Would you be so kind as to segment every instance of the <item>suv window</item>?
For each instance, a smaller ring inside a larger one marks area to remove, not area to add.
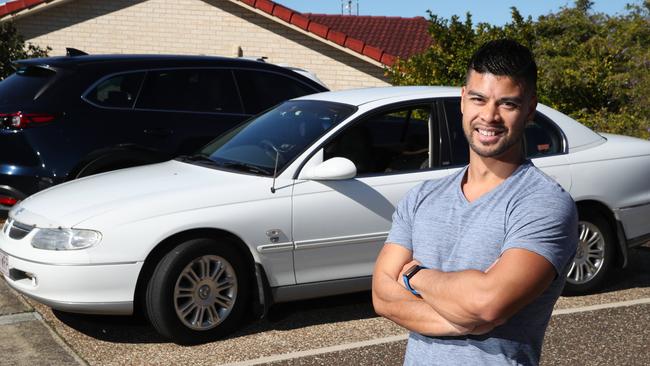
[[[430,138],[429,127],[431,122],[433,131],[437,131],[437,125],[431,115],[431,107],[426,105],[404,107],[369,117],[351,126],[337,136],[324,147],[325,159],[336,157],[345,157],[354,162],[360,175],[426,169],[434,165],[429,163]],[[438,141],[433,137],[432,142]],[[438,150],[434,146],[433,151]]]
[[[0,104],[13,104],[36,99],[49,82],[57,73],[53,70],[40,67],[20,67],[16,72],[0,82]]]
[[[141,85],[144,76],[144,72],[133,73],[116,75],[100,82],[84,96],[89,101],[102,107],[123,108],[132,108]]]
[[[316,92],[314,89],[296,80],[280,74],[254,70],[235,70],[235,74],[244,105],[245,112],[249,114],[256,114],[289,99]]]
[[[241,105],[234,82],[231,71],[227,69],[180,69],[178,70],[162,70],[148,71],[144,86],[138,100],[136,108],[147,109],[223,113],[242,113]]]

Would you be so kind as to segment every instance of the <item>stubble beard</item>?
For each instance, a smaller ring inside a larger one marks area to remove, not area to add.
[[[465,131],[466,138],[471,149],[479,156],[485,158],[493,158],[501,156],[514,146],[519,145],[522,140],[523,131],[518,131],[506,130],[503,137],[495,144],[484,145],[479,142],[475,142],[473,138],[474,129],[473,128],[469,131]]]

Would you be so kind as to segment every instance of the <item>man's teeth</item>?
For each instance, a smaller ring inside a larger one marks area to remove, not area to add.
[[[496,131],[490,131],[486,130],[478,129],[478,131],[481,135],[488,136],[494,136],[496,135]]]

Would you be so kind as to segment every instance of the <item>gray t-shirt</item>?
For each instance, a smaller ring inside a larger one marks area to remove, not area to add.
[[[500,185],[472,202],[468,201],[462,192],[461,185],[466,169],[443,179],[424,182],[411,190],[398,204],[387,242],[402,245],[413,252],[413,257],[427,267],[449,272],[472,269],[484,271],[505,251],[511,248],[523,248],[541,255],[553,265],[558,274],[548,289],[540,296],[512,317],[504,324],[481,336],[444,337],[427,337],[411,331],[405,358],[405,365],[476,365],[513,364],[534,365],[539,363],[544,334],[554,305],[562,290],[567,272],[578,242],[576,207],[569,194],[528,160]]]

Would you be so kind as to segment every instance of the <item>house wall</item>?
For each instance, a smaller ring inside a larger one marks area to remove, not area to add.
[[[15,24],[27,41],[38,45],[52,47],[51,55],[64,55],[66,47],[73,47],[89,53],[145,53],[168,54],[193,54],[227,56],[236,56],[238,47],[242,49],[244,56],[267,56],[269,62],[301,67],[313,72],[333,90],[363,87],[389,85],[383,74],[383,69],[293,29],[226,0],[74,0],[59,4],[17,19]]]

